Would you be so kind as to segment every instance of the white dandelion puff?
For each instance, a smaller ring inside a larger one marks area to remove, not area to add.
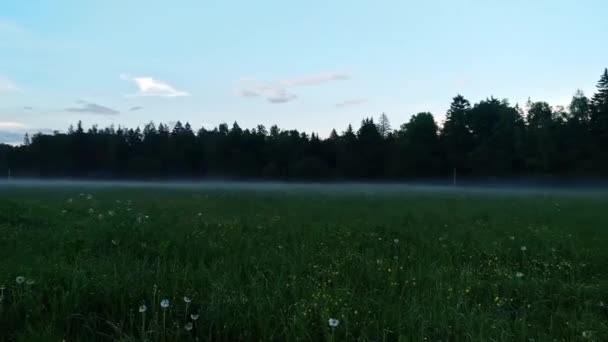
[[[521,251],[526,251],[527,249],[527,247],[525,246],[521,246],[520,250],[521,248]]]
[[[191,302],[191,298],[187,297],[188,296],[184,296],[183,299],[183,301],[187,304],[189,304]]]
[[[115,212],[111,210],[109,210],[108,213],[109,216],[114,216],[115,214]]]
[[[199,314],[198,313],[196,314],[192,313],[190,316],[190,318],[194,321],[195,321],[199,318]]]
[[[519,278],[523,277],[524,275],[524,274],[520,272],[516,272],[516,277]]]
[[[184,327],[186,331],[189,331],[193,329],[193,323],[191,322],[187,322],[189,323],[186,323]]]
[[[590,338],[591,336],[591,332],[587,331],[583,331],[582,334],[583,338]]]
[[[93,208],[89,208],[88,212],[91,214],[95,213],[94,212],[94,209]]]
[[[73,201],[73,199],[72,198],[68,198],[67,201],[68,203],[72,203]]]
[[[19,285],[24,283],[26,279],[24,279],[26,278],[22,276],[18,276],[17,278],[16,276],[16,283],[19,284]]]
[[[510,236],[509,239],[511,240],[515,240],[515,236]]]
[[[26,281],[26,285],[31,286],[35,284],[35,281],[31,279],[27,279]]]
[[[145,304],[141,304],[143,305],[140,305],[139,310],[140,313],[143,313],[147,311],[147,306]]]
[[[169,307],[170,303],[168,299],[165,299],[161,300],[160,304],[161,308],[165,309]]]
[[[398,244],[399,243],[399,239],[395,239],[392,241],[396,244]]]
[[[338,319],[332,318],[331,317],[328,321],[329,326],[332,328],[336,328],[339,324],[340,323]]]
[[[86,198],[88,200],[92,200],[93,198],[94,197],[90,194],[88,194]]]

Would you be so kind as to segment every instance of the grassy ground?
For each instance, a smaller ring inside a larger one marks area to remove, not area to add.
[[[3,297],[0,306],[0,341],[140,341],[239,340],[280,341],[288,340],[445,341],[606,341],[608,334],[608,198],[464,194],[280,193],[73,189],[44,190],[3,190],[0,194],[0,283]],[[338,319],[337,327],[329,327],[329,319]],[[163,309],[159,303],[168,298],[169,306]]]

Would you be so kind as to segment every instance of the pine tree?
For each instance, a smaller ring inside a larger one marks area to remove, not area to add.
[[[468,167],[468,154],[471,152],[473,139],[472,134],[469,128],[468,124],[471,107],[469,101],[459,94],[453,100],[447,113],[443,128],[441,132],[441,141],[447,156],[450,168],[454,168],[461,172]]]
[[[608,70],[606,68],[597,85],[597,92],[593,97],[591,107],[591,129],[596,162],[602,172],[608,171],[608,89]]]
[[[383,138],[387,138],[389,134],[390,134],[392,129],[391,128],[390,122],[388,118],[384,112],[380,116],[377,127],[378,127],[378,130]]]

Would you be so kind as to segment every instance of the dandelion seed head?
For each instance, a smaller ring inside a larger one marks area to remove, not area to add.
[[[510,236],[509,239],[511,240],[515,240],[515,236]]]
[[[26,281],[26,285],[30,286],[35,284],[35,281],[31,279],[27,279]]]
[[[332,328],[336,328],[339,324],[340,323],[338,319],[332,318],[331,317],[328,321],[329,326]]]
[[[194,321],[195,321],[199,318],[199,314],[194,314],[193,312],[190,316],[190,318]]]
[[[148,307],[144,304],[142,304],[141,306],[140,304],[139,311],[141,313],[142,313],[146,312],[147,308]]]
[[[516,272],[516,277],[520,278],[524,276],[524,274],[520,272]]]
[[[25,281],[26,280],[25,277],[21,276],[17,276],[19,277],[16,277],[16,283],[19,284],[23,284]]]
[[[525,246],[521,246],[520,250],[521,248],[521,251],[526,251],[527,249],[527,247]]]
[[[165,299],[161,300],[160,304],[161,308],[165,309],[169,307],[170,303],[168,299]]]
[[[184,296],[183,299],[183,301],[187,304],[189,304],[191,302],[191,298],[187,297],[188,296]]]
[[[392,241],[396,244],[398,244],[399,243],[399,239],[395,239]]]
[[[191,322],[189,322],[185,324],[184,329],[187,331],[189,331],[193,329],[193,323]]]

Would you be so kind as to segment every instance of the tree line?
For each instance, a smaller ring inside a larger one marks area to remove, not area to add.
[[[15,177],[129,179],[166,179],[171,178],[313,180],[375,180],[450,179],[455,172],[461,177],[474,179],[532,177],[608,178],[608,68],[598,81],[596,93],[590,98],[578,90],[568,107],[551,107],[548,103],[528,101],[524,108],[492,97],[473,105],[461,95],[454,97],[441,128],[430,112],[414,114],[407,122],[393,129],[386,115],[382,114],[376,121],[372,118],[365,118],[356,130],[350,125],[340,134],[334,128],[328,138],[295,130],[282,130],[275,125],[268,129],[262,125],[249,129],[242,129],[236,122],[230,127],[225,123],[211,129],[201,128],[196,131],[187,123],[178,122],[173,126],[150,123],[141,128],[108,127],[101,129],[95,126],[85,130],[80,122],[65,133],[37,134],[30,138],[26,135],[24,144],[18,146],[0,145],[0,170]]]

